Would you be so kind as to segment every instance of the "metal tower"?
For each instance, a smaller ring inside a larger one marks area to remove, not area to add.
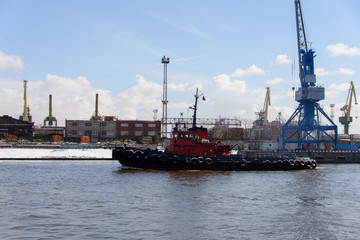
[[[156,121],[157,119],[157,117],[158,109],[153,109],[154,117],[153,115],[153,120]]]
[[[44,120],[44,126],[53,126],[54,123],[56,128],[57,126],[57,122],[56,118],[52,115],[52,94],[50,94],[49,97],[49,114]]]
[[[320,143],[333,143],[335,148],[337,143],[337,127],[327,114],[323,110],[318,103],[321,100],[325,99],[325,91],[324,87],[316,86],[316,77],[314,73],[314,52],[312,49],[308,49],[308,45],[306,38],[302,14],[300,0],[295,0],[296,21],[298,49],[299,72],[301,87],[295,92],[295,100],[300,103],[298,107],[283,127],[282,139],[283,143],[283,148],[285,149],[287,143],[297,143],[297,147],[301,149],[305,143],[308,150],[311,144],[316,144],[318,149],[320,149]],[[320,125],[320,117],[322,114],[329,123],[328,125]],[[296,121],[297,125],[292,127],[291,121]]]
[[[101,121],[102,119],[102,118],[99,113],[98,108],[98,95],[96,92],[95,101],[95,111],[93,115],[91,116],[90,120],[97,121]]]
[[[19,120],[25,121],[27,122],[31,122],[32,120],[32,116],[30,114],[30,109],[28,105],[27,104],[27,80],[22,81],[24,82],[24,96],[23,94],[24,104],[23,115],[21,116],[19,116]]]
[[[256,126],[263,126],[268,124],[269,123],[268,118],[268,111],[270,104],[271,106],[270,97],[270,87],[266,87],[266,93],[264,103],[262,110],[259,111],[261,112],[257,112],[254,114],[258,115],[258,119],[253,123],[255,127]]]
[[[340,110],[343,112],[343,116],[339,117],[339,121],[343,126],[344,124],[344,134],[349,134],[349,128],[350,124],[352,121],[352,115],[351,117],[350,112],[351,114],[352,100],[354,96],[355,104],[358,104],[356,97],[355,88],[353,81],[351,81],[349,90],[347,98],[346,103]]]
[[[162,104],[163,102],[162,120],[162,128],[161,133],[162,137],[167,137],[167,102],[168,104],[167,95],[167,65],[170,61],[170,59],[163,56],[162,61],[162,62],[164,65],[164,69],[163,88],[163,99]]]

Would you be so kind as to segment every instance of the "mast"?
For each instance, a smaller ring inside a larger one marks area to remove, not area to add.
[[[197,106],[197,102],[199,97],[198,92],[198,87],[196,90],[195,99],[195,103],[193,108],[192,109],[194,110],[193,121],[192,128],[195,129],[196,127],[196,118]]]
[[[203,93],[202,92],[199,96],[199,91],[197,87],[196,92],[195,96],[194,94],[195,98],[195,103],[193,107],[188,107],[193,110],[194,110],[193,121],[192,125],[192,129],[194,129],[195,131],[196,127],[196,118],[197,108],[198,98],[201,96],[203,96],[203,100],[205,101],[205,98]]]

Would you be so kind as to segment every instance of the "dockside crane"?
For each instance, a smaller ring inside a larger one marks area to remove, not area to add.
[[[349,134],[349,126],[352,121],[352,118],[350,114],[351,113],[352,101],[352,100],[354,96],[355,104],[358,104],[357,101],[356,97],[355,88],[353,81],[351,81],[347,98],[346,103],[340,110],[343,112],[343,116],[339,117],[339,121],[343,126],[344,124],[344,134]]]
[[[295,0],[296,23],[298,50],[299,74],[301,85],[295,93],[295,100],[300,103],[296,110],[288,120],[283,127],[282,137],[283,149],[285,149],[287,143],[296,143],[298,148],[300,149],[305,146],[309,150],[312,144],[316,144],[317,148],[320,149],[320,143],[333,143],[335,148],[337,143],[337,127],[330,118],[319,105],[318,101],[325,99],[325,91],[324,87],[316,86],[316,76],[314,73],[314,63],[315,53],[309,46],[306,37],[301,7],[300,0]],[[320,116],[323,116],[330,123],[326,125],[321,125],[320,120]],[[289,123],[296,120],[298,124],[295,126]]]
[[[50,127],[54,125],[56,128],[57,126],[57,121],[56,116],[55,118],[52,114],[52,94],[50,94],[49,97],[49,113],[47,117],[45,117],[43,125],[46,126],[50,126]]]
[[[259,111],[261,112],[257,112],[258,118],[254,123],[255,126],[263,126],[268,124],[268,109],[271,104],[270,99],[270,87],[267,87],[266,89],[266,93],[264,103],[262,110]]]

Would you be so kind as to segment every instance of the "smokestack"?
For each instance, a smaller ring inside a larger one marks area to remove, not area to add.
[[[98,109],[98,94],[96,94],[95,110],[95,119],[98,119],[99,118]]]
[[[50,94],[49,97],[49,116],[48,117],[49,121],[49,125],[52,126],[52,94]]]
[[[29,114],[28,110],[27,101],[26,91],[27,87],[27,80],[24,80],[24,106],[23,117],[23,121],[29,122],[28,114]]]
[[[98,108],[98,94],[96,94],[95,105],[95,111],[91,117],[90,120],[101,121],[102,119],[102,118],[99,113]]]
[[[48,116],[44,119],[44,126],[53,126],[54,123],[56,128],[57,126],[57,120],[52,114],[52,94],[49,94],[49,112]]]

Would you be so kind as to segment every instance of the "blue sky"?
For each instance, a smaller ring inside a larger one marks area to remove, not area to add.
[[[178,117],[181,111],[185,117],[191,117],[188,107],[192,105],[194,92],[198,86],[208,100],[199,104],[199,117],[235,117],[246,121],[254,120],[264,101],[267,85],[271,90],[270,120],[274,120],[280,111],[286,119],[290,116],[297,105],[290,88],[299,86],[297,61],[293,72],[294,61],[297,57],[294,0],[264,1],[130,1],[39,1],[8,1],[0,0],[0,93],[4,100],[1,107],[1,115],[6,114],[16,117],[22,113],[22,80],[28,79],[28,102],[35,122],[39,125],[48,113],[48,95],[53,93],[53,113],[60,125],[64,125],[64,119],[88,119],[94,111],[95,92],[100,94],[100,115],[116,115],[121,119],[153,119],[153,109],[159,109],[158,119],[161,115],[163,68],[161,61],[163,55],[170,58],[168,69],[168,117]],[[315,65],[317,76],[317,84],[325,87],[327,98],[320,103],[330,116],[330,103],[335,104],[335,123],[340,113],[339,109],[345,104],[350,80],[358,86],[360,82],[360,14],[360,1],[352,0],[339,1],[331,0],[303,0],[302,7],[308,40],[316,52]],[[360,132],[359,120],[355,119],[350,132]],[[358,115],[356,106],[353,110],[353,116]],[[343,127],[339,126],[340,134]]]

